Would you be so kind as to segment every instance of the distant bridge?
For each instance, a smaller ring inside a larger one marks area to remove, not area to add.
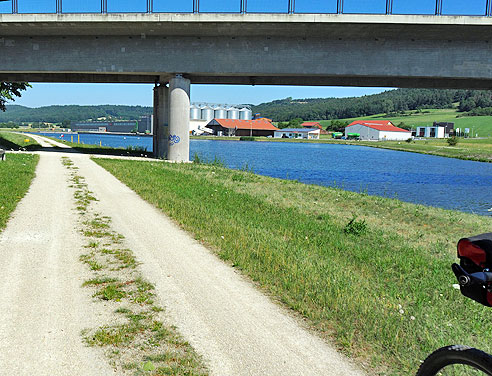
[[[173,160],[188,160],[189,83],[216,84],[281,85],[315,85],[461,88],[492,89],[492,20],[488,16],[402,15],[306,14],[235,14],[187,13],[20,14],[0,14],[0,81],[58,82],[112,82],[155,83],[155,128],[157,132],[154,148],[158,154]],[[167,144],[168,136],[178,136],[180,143]]]

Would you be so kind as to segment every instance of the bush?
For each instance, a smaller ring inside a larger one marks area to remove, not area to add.
[[[458,138],[455,136],[448,138],[447,141],[448,145],[451,146],[455,146],[458,142]]]
[[[345,227],[344,229],[344,233],[349,234],[360,236],[367,232],[367,224],[365,220],[359,221],[357,221],[357,217],[355,215],[348,223]]]
[[[241,136],[240,139],[240,141],[255,141],[256,139],[255,137],[247,136]]]
[[[407,143],[411,143],[413,140],[411,137],[406,140]]]

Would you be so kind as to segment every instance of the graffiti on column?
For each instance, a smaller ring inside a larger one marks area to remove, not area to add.
[[[176,135],[169,135],[168,139],[171,146],[179,143],[180,141],[180,137]]]

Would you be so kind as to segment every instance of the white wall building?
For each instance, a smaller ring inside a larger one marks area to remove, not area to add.
[[[345,137],[347,137],[349,133],[356,133],[360,134],[360,140],[366,140],[382,141],[389,140],[406,140],[411,137],[411,131],[396,127],[389,121],[372,120],[362,121],[354,121],[345,128]]]
[[[434,126],[432,127],[417,127],[416,130],[416,137],[437,138],[444,138],[448,136],[450,136],[445,134],[445,127],[439,126]]]
[[[284,138],[305,139],[319,139],[320,135],[320,129],[306,128],[284,128],[286,129],[281,129],[274,132],[274,138]]]

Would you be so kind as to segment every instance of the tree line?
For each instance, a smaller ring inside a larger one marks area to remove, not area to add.
[[[0,123],[7,123],[11,122],[16,123],[55,123],[69,125],[71,121],[97,120],[99,118],[105,118],[109,120],[138,120],[139,116],[152,114],[153,111],[152,107],[138,106],[109,105],[89,106],[65,105],[46,106],[37,108],[33,108],[17,105],[6,105],[6,112],[0,112]]]

